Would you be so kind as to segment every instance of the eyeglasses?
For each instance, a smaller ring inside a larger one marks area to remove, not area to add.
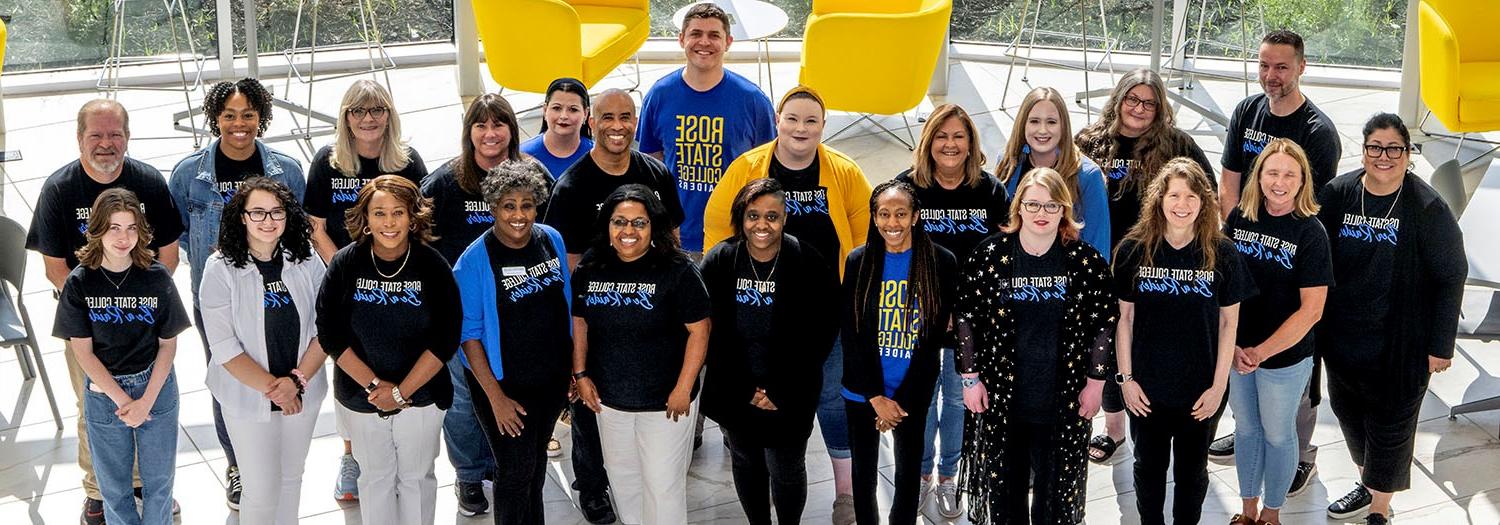
[[[1144,100],[1132,95],[1127,94],[1123,100],[1126,107],[1131,108],[1135,108],[1144,105],[1146,110],[1155,112],[1158,108],[1160,104],[1155,100]]]
[[[1067,206],[1063,204],[1055,201],[1049,201],[1045,203],[1038,201],[1024,201],[1020,204],[1024,210],[1031,213],[1036,213],[1040,211],[1044,211],[1049,214],[1056,214],[1062,212]]]
[[[1402,158],[1410,149],[1406,146],[1399,146],[1395,145],[1382,147],[1382,146],[1368,144],[1363,146],[1365,156],[1371,158],[1380,158],[1383,152],[1385,156],[1393,160]]]
[[[635,229],[640,230],[647,228],[650,224],[650,220],[643,218],[638,218],[630,220],[618,217],[610,219],[609,223],[612,227],[622,229],[629,225]]]
[[[367,114],[372,117],[378,119],[386,116],[389,108],[382,106],[377,106],[368,108],[362,107],[354,107],[347,109],[347,113],[357,119],[363,119]]]
[[[244,215],[249,218],[252,222],[262,222],[269,218],[274,221],[282,221],[286,219],[287,213],[284,208],[275,208],[271,210],[264,210],[258,209],[245,211]]]

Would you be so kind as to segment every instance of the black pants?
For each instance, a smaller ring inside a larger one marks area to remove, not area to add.
[[[1164,523],[1167,470],[1171,464],[1175,482],[1174,503],[1172,511],[1175,525],[1191,525],[1199,522],[1209,482],[1207,470],[1207,452],[1226,403],[1221,403],[1219,411],[1203,422],[1192,418],[1190,408],[1170,408],[1163,406],[1152,406],[1149,416],[1143,417],[1130,414],[1130,432],[1134,447],[1134,481],[1137,497],[1137,508],[1142,525],[1159,525]]]
[[[1101,409],[1105,412],[1111,414],[1120,412],[1125,410],[1125,405],[1123,399],[1123,393],[1118,383],[1112,380],[1106,380],[1103,388]]]
[[[225,454],[228,465],[232,467],[237,466],[237,458],[224,421],[220,403],[211,396],[213,418],[218,441]],[[193,310],[195,326],[203,343],[206,360],[212,367],[212,356],[210,347],[208,343],[200,309],[195,304]]]
[[[1393,396],[1385,386],[1364,378],[1358,370],[1346,371],[1330,365],[1327,369],[1330,406],[1338,420],[1354,463],[1363,468],[1362,483],[1370,489],[1382,492],[1395,492],[1410,489],[1410,474],[1419,411],[1426,388],[1405,395]]]
[[[876,497],[879,477],[880,437],[875,425],[876,413],[869,402],[856,402],[845,400],[849,439],[852,456],[852,476],[856,522],[860,525],[879,525],[880,521]],[[909,413],[893,430],[895,469],[894,496],[889,518],[890,525],[915,525],[921,494],[921,458],[925,445],[925,427],[927,404],[916,407],[901,407]]]
[[[544,524],[544,506],[542,492],[546,477],[547,464],[546,448],[557,418],[566,402],[564,395],[546,396],[513,389],[505,393],[522,406],[527,412],[521,419],[523,427],[519,435],[512,437],[500,431],[488,397],[470,371],[466,369],[465,374],[474,408],[474,413],[495,460],[498,474],[493,483],[494,506],[493,521],[496,525],[529,524]]]
[[[579,492],[583,500],[601,496],[609,489],[609,482],[602,455],[596,414],[581,401],[575,401],[568,406],[571,413],[571,441],[572,445],[571,458],[574,471],[574,480],[571,487]]]
[[[805,464],[806,440],[791,445],[767,447],[742,434],[721,426],[730,454],[735,488],[748,523],[755,525],[768,525],[772,524],[771,511],[773,500],[779,522],[785,524],[800,523],[807,496],[807,478]]]
[[[1027,423],[1016,420],[1010,425],[1004,452],[1005,493],[998,495],[1006,509],[1006,519],[1003,523],[1022,525],[1029,523],[1038,524],[1052,524],[1058,521],[1053,515],[1048,504],[1055,492],[1053,467],[1058,444],[1054,442],[1055,429],[1051,424]],[[1035,496],[1028,506],[1028,485]]]

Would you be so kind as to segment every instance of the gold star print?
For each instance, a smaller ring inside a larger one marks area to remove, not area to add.
[[[1008,254],[1007,256],[1002,256],[999,261],[1003,264],[1009,264],[1009,259]]]

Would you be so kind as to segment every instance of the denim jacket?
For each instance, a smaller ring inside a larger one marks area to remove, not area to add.
[[[196,306],[205,264],[216,248],[224,204],[212,187],[216,181],[215,160],[220,139],[215,139],[204,148],[191,154],[176,164],[169,179],[169,190],[180,214],[184,230],[180,238],[180,245],[191,267],[192,294]],[[288,186],[299,201],[303,199],[306,183],[301,164],[292,157],[268,147],[261,140],[256,140],[256,149],[263,163],[264,175]]]

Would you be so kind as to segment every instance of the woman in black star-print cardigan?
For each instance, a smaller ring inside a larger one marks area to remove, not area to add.
[[[1054,170],[1040,168],[1027,173],[1011,203],[1008,225],[976,247],[966,265],[957,319],[960,338],[959,363],[968,413],[960,475],[961,490],[966,494],[970,519],[985,524],[1072,524],[1082,522],[1090,420],[1099,410],[1104,379],[1115,370],[1112,339],[1118,307],[1110,285],[1109,265],[1089,243],[1081,242],[1068,186]],[[1035,471],[1034,500],[1028,507],[1028,478]]]

